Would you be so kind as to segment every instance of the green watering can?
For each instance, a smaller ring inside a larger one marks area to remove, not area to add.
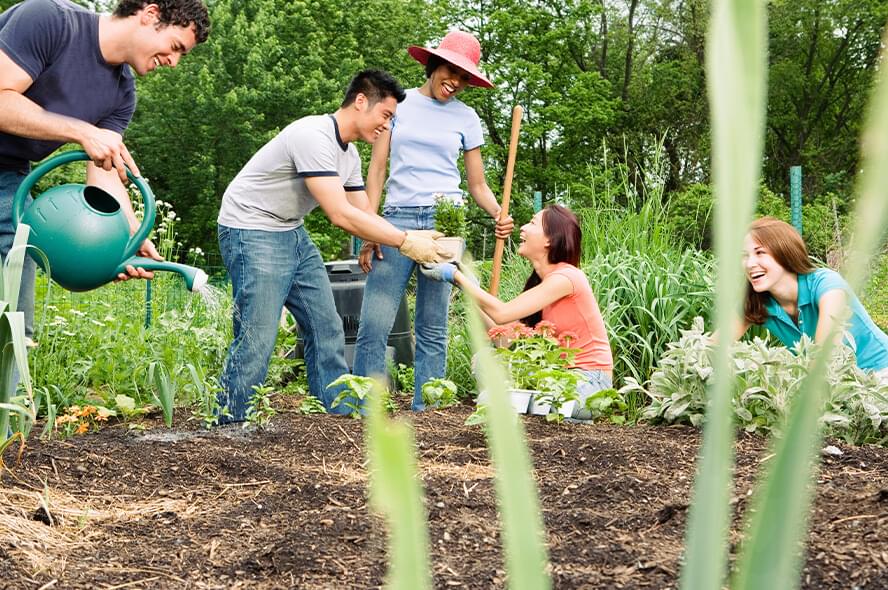
[[[23,222],[31,227],[28,243],[43,253],[48,261],[50,275],[59,285],[71,291],[88,291],[112,281],[130,265],[152,271],[173,271],[182,275],[189,290],[196,291],[207,283],[207,275],[202,270],[182,264],[160,261],[134,255],[153,228],[156,215],[155,199],[146,181],[127,170],[128,177],[137,186],[143,197],[144,215],[142,223],[134,235],[130,236],[129,225],[119,203],[115,197],[98,187],[79,184],[66,184],[51,188],[42,194],[24,211],[27,197],[35,183],[50,171],[67,163],[91,160],[84,151],[70,151],[55,156],[37,167],[24,179],[14,197],[12,216],[14,227]],[[31,252],[32,257],[45,270],[43,258],[36,252]]]

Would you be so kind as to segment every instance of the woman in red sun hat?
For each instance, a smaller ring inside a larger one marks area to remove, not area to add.
[[[416,60],[425,66],[426,80],[422,86],[408,90],[406,99],[399,105],[390,129],[374,143],[365,186],[373,209],[377,210],[385,184],[386,196],[382,214],[389,221],[402,230],[433,230],[435,205],[443,199],[462,204],[464,195],[458,161],[461,153],[466,173],[466,187],[475,202],[496,220],[501,209],[486,181],[481,153],[484,138],[480,119],[474,110],[456,98],[468,86],[492,88],[493,84],[478,69],[482,51],[478,40],[470,33],[451,30],[436,48],[410,46],[407,51]],[[401,255],[396,249],[365,241],[359,255],[361,267],[368,273],[356,346],[354,372],[359,375],[384,375],[387,369],[385,355],[387,340],[407,284],[417,267],[414,261]],[[416,341],[414,410],[424,409],[421,386],[430,379],[444,377],[446,366],[448,306],[451,286],[417,273],[415,320]],[[514,226],[509,217],[496,223],[496,237],[507,237]],[[386,180],[387,163],[391,168]]]

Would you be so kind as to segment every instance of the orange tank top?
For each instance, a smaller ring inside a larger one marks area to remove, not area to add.
[[[570,346],[580,349],[574,360],[575,367],[588,370],[598,370],[611,371],[613,367],[613,360],[605,325],[599,307],[586,276],[580,269],[568,263],[559,263],[551,273],[564,276],[569,279],[573,288],[573,292],[542,309],[542,318],[553,323],[556,327],[558,333],[573,332],[578,339]]]

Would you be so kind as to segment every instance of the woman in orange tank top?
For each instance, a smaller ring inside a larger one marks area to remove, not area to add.
[[[585,274],[579,268],[581,229],[576,217],[570,210],[559,205],[551,205],[536,214],[531,221],[521,228],[518,254],[532,262],[533,270],[522,293],[510,301],[505,302],[484,291],[452,264],[427,265],[421,271],[429,277],[454,283],[476,301],[491,325],[501,325],[518,320],[531,327],[543,320],[553,323],[558,334],[570,332],[576,337],[571,346],[580,349],[575,358],[575,368],[582,372],[583,380],[578,388],[579,402],[573,418],[588,419],[590,415],[584,404],[586,398],[598,391],[612,387],[612,374],[613,362],[605,325],[598,305]]]

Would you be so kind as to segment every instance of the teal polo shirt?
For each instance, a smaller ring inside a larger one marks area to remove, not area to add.
[[[819,316],[819,300],[827,292],[838,289],[844,290],[847,294],[851,315],[844,339],[844,343],[856,351],[856,360],[859,368],[875,371],[888,367],[888,336],[876,326],[856,296],[852,293],[848,284],[838,273],[830,269],[820,268],[811,273],[798,275],[798,324],[796,324],[774,298],[769,296],[766,305],[768,316],[764,324],[765,328],[782,342],[787,348],[794,349],[804,333],[814,340]]]

